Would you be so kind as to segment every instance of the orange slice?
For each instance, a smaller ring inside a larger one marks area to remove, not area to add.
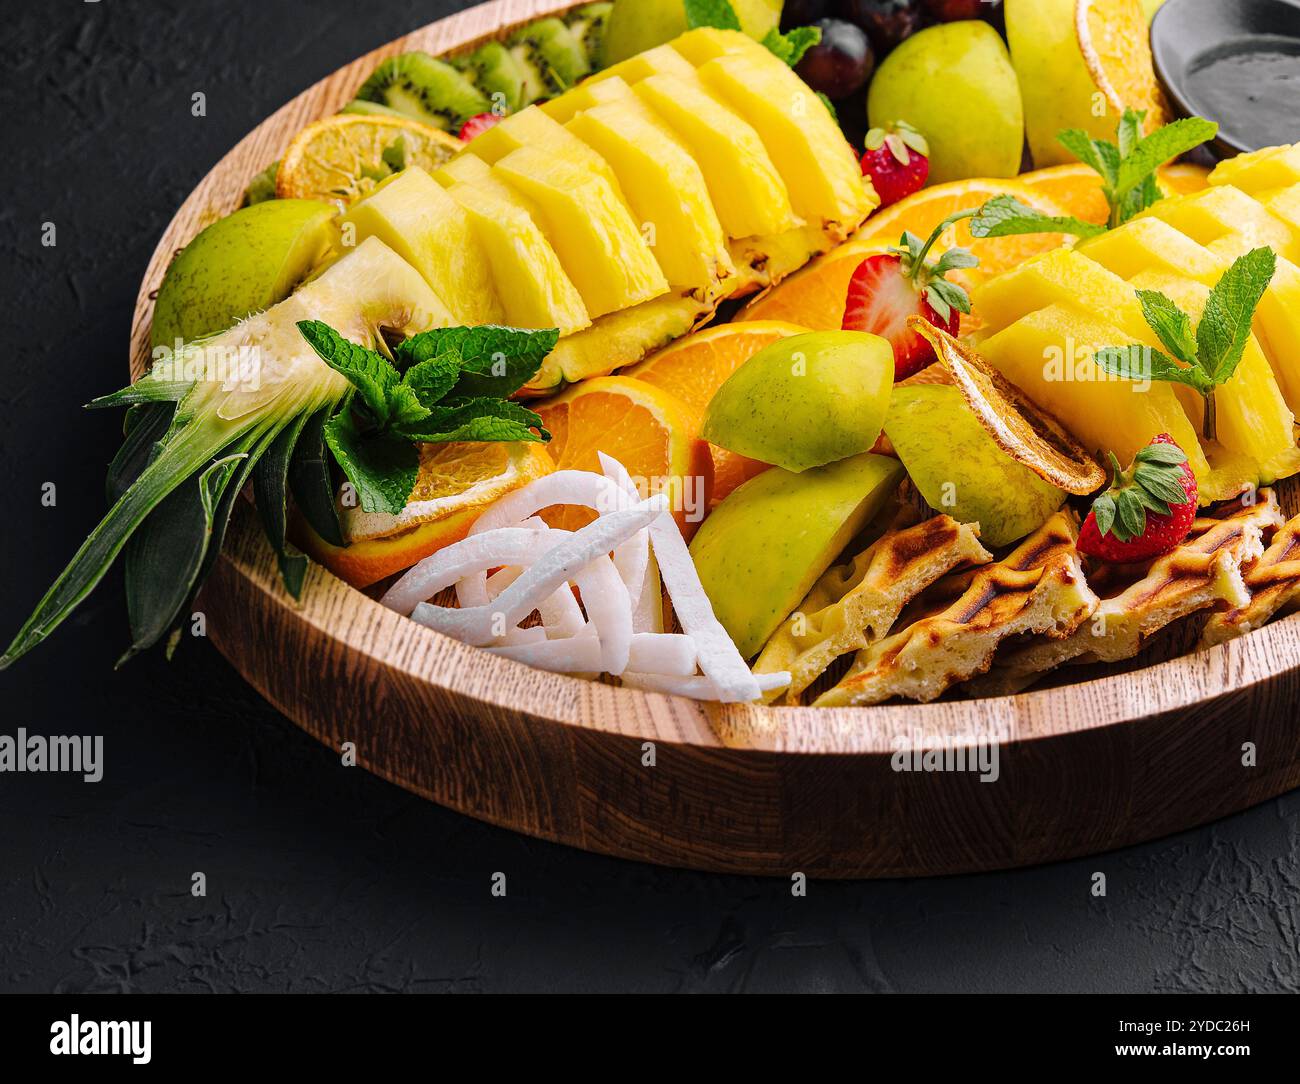
[[[1145,131],[1149,133],[1171,121],[1171,113],[1155,74],[1150,44],[1148,18],[1141,0],[1075,0],[1075,30],[1084,63],[1095,85],[1117,118],[1128,108],[1146,112]]]
[[[624,375],[647,382],[673,394],[702,414],[722,383],[746,361],[760,350],[781,339],[805,333],[809,328],[782,321],[764,320],[722,324],[685,337],[627,371]],[[714,475],[712,503],[716,504],[742,483],[768,469],[767,465],[710,444]]]
[[[293,140],[282,159],[276,178],[276,193],[279,198],[315,199],[332,202],[342,208],[372,192],[378,183],[403,166],[417,165],[432,173],[462,150],[465,145],[446,132],[407,118],[352,114],[341,114],[307,126]]]
[[[848,284],[854,272],[864,259],[887,250],[898,241],[896,237],[889,241],[848,242],[819,257],[775,287],[751,300],[740,312],[739,319],[751,323],[792,323],[809,330],[840,330],[843,320]]]
[[[294,539],[306,553],[353,587],[363,588],[407,568],[444,547],[464,538],[480,514],[497,499],[556,469],[546,445],[534,443],[449,443],[421,445],[420,473],[407,507],[400,516],[361,512],[360,508],[343,508],[340,516],[345,536],[353,540],[347,547],[335,547],[318,536],[300,517],[295,525]]]
[[[1109,219],[1109,209],[1103,194],[1101,178],[1096,172],[1081,163],[1073,163],[1021,174],[1018,180],[1055,202],[1069,214],[1088,222],[1103,224]],[[1161,186],[1167,195],[1181,195],[1203,190],[1208,184],[1208,170],[1201,166],[1189,164],[1175,164],[1161,169],[1158,175]]]
[[[668,391],[635,378],[614,375],[583,381],[558,397],[531,404],[552,434],[550,449],[558,468],[601,472],[598,453],[603,452],[622,463],[645,495],[662,492],[669,496],[673,513],[687,540],[707,513],[712,486],[712,464],[707,443],[700,438],[702,414]],[[553,527],[575,530],[596,518],[591,510],[566,507],[544,511],[543,518]]]

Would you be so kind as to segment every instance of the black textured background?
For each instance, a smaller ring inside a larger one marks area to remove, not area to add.
[[[106,778],[95,786],[67,777],[0,775],[0,989],[11,991],[687,990],[914,991],[1299,991],[1300,792],[1200,831],[1107,856],[1027,871],[935,881],[811,885],[807,898],[792,899],[786,883],[674,872],[600,858],[518,837],[440,809],[340,763],[261,701],[205,642],[188,642],[171,666],[153,654],[114,674],[111,664],[126,641],[120,581],[112,578],[49,644],[0,677],[3,729],[105,735]],[[330,2],[168,0],[4,0],[6,43],[0,118],[3,378],[0,382],[0,486],[5,506],[0,592],[5,640],[102,511],[102,471],[117,443],[119,420],[78,406],[125,381],[131,303],[151,250],[177,205],[226,149],[274,108],[355,55],[463,5],[405,0]],[[490,897],[490,875],[507,872],[509,897]],[[1092,872],[1107,873],[1108,898],[1090,897]],[[193,871],[207,874],[207,898],[188,894]],[[208,116],[190,116],[190,94],[206,92]],[[57,506],[41,508],[40,486],[56,482]],[[40,246],[43,222],[56,223],[57,247]]]

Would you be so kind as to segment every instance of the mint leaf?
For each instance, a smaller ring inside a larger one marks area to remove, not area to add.
[[[1148,112],[1126,108],[1120,122],[1117,135],[1118,141],[1118,149],[1121,159],[1127,158],[1143,138],[1143,125]]]
[[[1189,316],[1170,299],[1157,291],[1138,290],[1137,294],[1147,323],[1156,333],[1166,348],[1175,357],[1188,365],[1197,366],[1198,345]]]
[[[815,26],[795,27],[783,35],[778,28],[771,29],[762,40],[762,44],[792,69],[797,65],[809,49],[820,43],[822,36],[820,28]]]
[[[419,457],[417,448],[410,441],[383,436],[364,436],[356,425],[352,408],[352,396],[348,395],[340,411],[326,423],[324,430],[325,441],[336,460],[355,489],[363,511],[397,515],[405,508],[418,476]]]
[[[346,377],[357,391],[378,425],[385,425],[389,418],[389,392],[399,383],[399,373],[388,360],[376,352],[347,340],[332,328],[320,321],[301,321],[296,326],[324,363]]]
[[[397,346],[396,356],[400,366],[411,366],[453,351],[460,356],[461,379],[448,394],[467,397],[488,396],[506,398],[515,393],[537,374],[547,355],[554,349],[559,337],[558,329],[535,330],[486,325],[481,327],[436,329],[413,336]]]
[[[1057,137],[1058,141],[1080,161],[1087,165],[1101,176],[1106,187],[1112,190],[1119,184],[1120,154],[1115,144],[1093,138],[1085,131],[1077,129],[1069,129],[1060,132]]]
[[[1158,129],[1137,142],[1133,150],[1123,158],[1113,185],[1117,197],[1121,199],[1152,176],[1164,164],[1214,138],[1218,130],[1218,125],[1201,117],[1188,117],[1173,122]]]
[[[401,435],[409,440],[424,443],[436,443],[458,441],[517,441],[536,442],[550,440],[550,433],[543,427],[540,416],[518,403],[507,400],[475,399],[448,403],[433,408],[430,416],[417,426],[403,429]],[[540,436],[533,432],[534,427],[540,431]]]
[[[1230,379],[1240,362],[1251,333],[1255,310],[1273,278],[1277,264],[1276,254],[1270,248],[1259,248],[1247,253],[1234,262],[1212,290],[1197,329],[1200,365],[1217,385]]]
[[[692,29],[704,27],[741,31],[741,24],[729,0],[684,0],[683,5],[685,12],[688,28]]]
[[[1063,233],[1085,238],[1096,236],[1106,232],[1106,227],[1070,217],[1048,216],[1022,203],[1009,194],[1002,194],[987,201],[972,220],[969,228],[972,236],[980,239],[1039,233]]]
[[[1213,386],[1200,369],[1181,366],[1159,350],[1141,345],[1132,345],[1125,347],[1106,347],[1094,353],[1094,360],[1104,371],[1135,381],[1154,381],[1185,383],[1205,395]]]
[[[425,406],[430,406],[442,399],[456,386],[461,374],[461,359],[458,349],[417,363],[407,370],[403,378],[403,384],[411,389]]]

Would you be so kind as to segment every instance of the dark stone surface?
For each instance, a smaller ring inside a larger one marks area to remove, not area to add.
[[[112,578],[44,648],[1,677],[4,731],[104,734],[106,778],[93,786],[65,776],[0,774],[0,989],[12,991],[625,990],[1089,990],[1299,990],[1300,795],[1294,794],[1203,830],[1117,854],[1022,872],[934,881],[811,885],[807,899],[792,899],[786,883],[666,871],[578,853],[477,824],[349,768],[262,703],[206,643],[188,643],[172,665],[152,654],[115,673],[111,666],[126,637],[120,581]],[[102,511],[102,469],[116,446],[118,418],[81,412],[79,404],[124,382],[131,303],[154,242],[187,191],[237,138],[281,103],[346,60],[458,5],[404,0],[328,3],[107,0],[6,6],[7,55],[0,109],[3,125],[4,380],[0,385],[0,477],[7,515],[0,584],[5,639]],[[192,91],[208,94],[208,117],[189,116]],[[508,898],[490,896],[489,877],[507,872]],[[1108,897],[1090,897],[1094,870],[1108,875]],[[192,872],[207,874],[207,898],[190,897]],[[40,246],[42,222],[57,224],[57,247]],[[41,507],[40,485],[57,483],[57,506]]]

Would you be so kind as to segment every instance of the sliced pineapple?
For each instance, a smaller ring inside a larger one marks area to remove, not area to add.
[[[527,146],[546,151],[574,166],[602,177],[622,201],[623,195],[616,173],[601,155],[535,106],[530,106],[517,113],[509,116],[471,141],[470,151],[491,166],[516,149]]]
[[[1133,338],[1122,329],[1064,304],[1053,304],[1029,314],[980,344],[980,352],[1039,406],[1057,417],[1076,437],[1104,461],[1106,452],[1113,452],[1122,463],[1128,463],[1158,434],[1167,433],[1183,448],[1205,496],[1211,468],[1188,417],[1169,383],[1132,381],[1103,371],[1092,358],[1103,347],[1127,345]]]
[[[1157,217],[1204,247],[1225,237],[1236,236],[1249,242],[1249,247],[1271,247],[1278,256],[1293,261],[1300,259],[1300,221],[1292,225],[1258,201],[1234,186],[1222,185],[1188,195],[1160,200],[1139,217]]]
[[[720,297],[729,291],[735,269],[727,250],[724,233],[699,166],[673,134],[641,100],[632,97],[625,101],[612,101],[578,113],[567,128],[602,155],[614,167],[630,205],[670,286],[696,291],[705,299]]]
[[[538,108],[553,120],[566,125],[581,111],[612,102],[623,101],[634,97],[634,92],[629,84],[621,77],[608,77],[598,80],[589,80],[558,97],[539,104]]]
[[[431,287],[463,325],[501,323],[506,313],[493,281],[489,262],[466,211],[454,200],[419,166],[411,166],[382,183],[373,193],[350,207],[340,219],[345,244],[358,242],[375,235],[420,272]]]
[[[1210,186],[1232,185],[1251,195],[1300,183],[1300,143],[1269,148],[1225,160],[1212,171],[1208,179]]]
[[[1294,434],[1295,417],[1285,402],[1272,370],[1253,334],[1248,341],[1241,361],[1232,378],[1215,391],[1218,441],[1228,453],[1234,453],[1249,461],[1257,472],[1254,482],[1264,485],[1300,471],[1300,453],[1297,449]],[[1210,292],[1207,286],[1178,275],[1152,271],[1135,277],[1131,284],[1135,289],[1158,291],[1171,299],[1197,323],[1201,317]],[[1139,342],[1160,348],[1158,338],[1148,327]]]
[[[587,329],[563,338],[547,358],[538,374],[523,392],[528,396],[548,395],[571,383],[607,374],[619,368],[634,364],[708,321],[716,310],[717,300],[706,301],[690,293],[674,292],[635,307],[603,316]]]
[[[670,74],[689,81],[694,77],[695,66],[671,45],[665,44],[645,51],[616,64],[592,76],[584,82],[583,87],[614,78],[619,78],[632,85],[656,74]]]
[[[1187,276],[1211,285],[1222,274],[1223,268],[1220,261],[1204,248],[1166,222],[1154,217],[1136,218],[1122,226],[1080,243],[1076,250],[1126,280],[1146,271],[1160,271]]]
[[[489,261],[494,283],[510,325],[527,328],[558,328],[563,336],[589,326],[591,322],[581,296],[562,268],[557,255],[534,220],[528,202],[492,177],[491,168],[473,156],[464,156],[433,176],[468,214]]]
[[[632,307],[668,292],[668,284],[625,204],[602,175],[536,147],[524,146],[510,152],[493,166],[496,177],[515,188],[537,205],[538,223],[582,297],[592,318]]]

